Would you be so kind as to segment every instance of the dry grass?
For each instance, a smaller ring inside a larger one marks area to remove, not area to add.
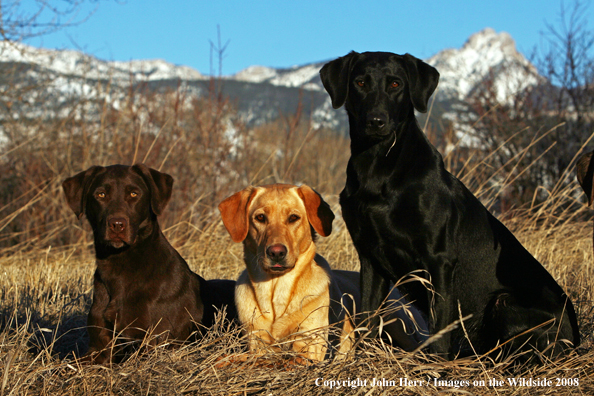
[[[592,268],[591,224],[572,223],[553,229],[521,233],[520,238],[571,295],[577,307],[583,341],[581,346],[569,356],[538,367],[514,367],[512,359],[495,363],[482,359],[466,359],[447,363],[421,353],[411,354],[386,347],[377,341],[364,340],[348,359],[325,362],[309,366],[291,365],[291,355],[272,354],[259,359],[249,355],[246,361],[235,361],[226,366],[219,363],[244,354],[244,340],[239,330],[219,324],[200,342],[172,350],[163,344],[114,367],[80,366],[66,355],[72,351],[84,350],[87,341],[84,325],[91,298],[91,278],[94,266],[91,254],[72,255],[74,248],[55,249],[2,259],[1,288],[3,329],[0,335],[0,357],[2,364],[2,395],[29,395],[194,394],[281,394],[286,395],[325,394],[331,391],[330,386],[317,386],[315,381],[367,380],[367,386],[332,390],[339,394],[397,394],[429,395],[457,389],[455,383],[434,381],[469,381],[469,386],[460,388],[473,394],[530,394],[569,393],[594,394],[594,354],[592,346],[592,286],[590,281]],[[193,270],[207,277],[235,278],[243,267],[240,244],[232,244],[218,219],[192,245],[182,248]],[[339,220],[336,233],[325,239],[320,239],[319,250],[336,268],[357,269],[357,259],[344,226]],[[553,380],[551,387],[522,387],[509,385],[506,378],[521,378]],[[579,379],[579,386],[555,387],[558,379]],[[395,386],[370,386],[374,378],[397,381]],[[425,382],[422,386],[401,386],[400,378]],[[506,382],[497,388],[487,385],[493,379]],[[474,381],[483,381],[485,385],[472,386]],[[330,201],[336,202],[336,196],[331,196]]]
[[[268,395],[351,394],[368,395],[391,394],[429,395],[447,393],[490,395],[531,394],[594,394],[593,302],[592,225],[575,182],[560,181],[557,187],[538,191],[539,200],[499,216],[542,263],[573,299],[581,326],[582,345],[568,356],[541,366],[518,366],[513,358],[495,362],[482,358],[443,361],[421,353],[407,353],[387,347],[379,341],[362,338],[356,350],[346,358],[306,366],[293,363],[291,354],[272,354],[259,358],[244,354],[245,341],[240,330],[219,322],[201,341],[174,349],[163,343],[112,367],[78,365],[71,355],[86,350],[86,315],[91,304],[94,263],[89,226],[76,221],[61,196],[60,183],[64,178],[93,164],[130,163],[141,160],[176,177],[174,197],[161,222],[164,232],[196,272],[207,278],[236,278],[244,267],[241,244],[233,244],[223,227],[215,207],[220,200],[247,185],[281,181],[310,184],[324,195],[336,214],[340,214],[337,195],[344,184],[344,171],[349,154],[348,140],[325,131],[315,131],[295,117],[251,130],[246,129],[233,116],[232,106],[224,101],[183,102],[178,92],[158,99],[130,98],[132,104],[121,111],[104,108],[100,123],[83,123],[70,119],[34,124],[34,130],[17,121],[5,125],[12,138],[0,168],[4,188],[0,210],[0,382],[0,395],[92,395],[257,394]],[[445,161],[460,170],[459,176],[489,205],[496,202],[513,180],[513,172],[501,176],[479,152],[457,157],[454,151]],[[358,258],[340,215],[329,238],[319,238],[318,250],[337,269],[358,270]],[[551,386],[509,385],[508,378],[550,379]],[[338,386],[338,381],[358,381],[358,386]],[[373,379],[391,381],[383,386],[372,386]],[[233,125],[235,135],[229,140],[229,125]]]

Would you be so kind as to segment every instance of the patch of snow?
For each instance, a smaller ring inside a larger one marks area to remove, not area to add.
[[[291,87],[301,87],[312,80],[314,78],[318,76],[321,68],[318,64],[311,64],[305,66],[292,68],[290,71],[280,74],[278,76],[271,79],[270,83],[277,85]]]
[[[110,62],[104,61],[77,51],[69,50],[50,50],[32,47],[21,43],[0,41],[0,61],[5,62],[9,61],[34,64],[46,69],[65,75],[96,79],[107,79],[112,78],[118,80],[130,81],[130,76],[143,81],[170,79],[198,80],[206,78],[196,70],[186,66],[177,66],[160,59],[154,60],[135,60],[124,62],[118,61]]]
[[[269,67],[255,65],[242,70],[237,73],[233,76],[233,79],[240,81],[256,83],[260,83],[268,80],[276,76],[278,72],[274,69]]]

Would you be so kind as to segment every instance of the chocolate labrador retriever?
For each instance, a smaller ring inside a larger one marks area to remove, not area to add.
[[[69,205],[79,219],[85,214],[93,230],[97,267],[95,272],[93,302],[88,318],[88,328],[90,343],[87,358],[98,364],[122,361],[128,348],[121,347],[122,339],[142,340],[149,330],[160,339],[171,339],[183,341],[198,331],[197,322],[207,328],[213,324],[216,312],[226,307],[227,318],[236,317],[233,297],[235,282],[228,280],[206,280],[191,271],[186,262],[169,243],[160,230],[157,218],[164,210],[171,197],[173,181],[171,176],[149,168],[142,164],[132,166],[114,165],[106,167],[95,166],[63,181],[63,188]],[[121,340],[114,350],[107,348],[116,336]]]
[[[439,74],[436,69],[409,54],[401,55],[384,52],[352,52],[325,65],[319,73],[335,109],[345,105],[349,120],[351,143],[351,156],[348,163],[346,186],[339,196],[343,216],[361,260],[362,311],[374,311],[387,293],[388,284],[415,270],[423,270],[434,287],[434,294],[419,283],[408,283],[400,289],[429,319],[431,332],[435,334],[462,317],[472,315],[453,331],[445,333],[431,344],[430,350],[452,360],[457,356],[495,352],[502,345],[506,352],[525,350],[530,358],[534,349],[554,355],[579,344],[580,337],[574,308],[567,295],[544,268],[462,183],[446,170],[441,156],[418,126],[414,111],[425,112],[430,97],[438,84]]]

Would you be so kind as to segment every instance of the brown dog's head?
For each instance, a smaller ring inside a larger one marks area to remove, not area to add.
[[[329,206],[316,191],[305,185],[299,187],[283,184],[276,184],[262,187],[249,187],[227,198],[219,205],[224,225],[235,242],[243,242],[247,261],[256,260],[261,269],[270,274],[280,275],[289,271],[295,266],[300,256],[312,250],[315,234],[311,229],[323,236],[328,236],[331,232],[334,215]]]
[[[167,204],[171,196],[173,181],[171,176],[149,168],[142,164],[137,164],[133,166],[115,165],[106,167],[94,166],[76,175],[65,180],[62,185],[69,205],[79,219],[85,214],[93,230],[96,248],[103,246],[118,249],[135,244],[138,238],[150,234],[156,221],[156,216],[160,214]]]

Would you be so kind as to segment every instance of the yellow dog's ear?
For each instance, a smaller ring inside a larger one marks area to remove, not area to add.
[[[221,213],[223,222],[233,241],[236,242],[242,242],[247,236],[249,226],[248,217],[249,207],[252,200],[255,195],[256,191],[255,187],[250,186],[243,190],[238,192],[227,198],[219,204],[218,208]]]
[[[303,185],[297,189],[299,195],[304,203],[309,222],[317,233],[325,237],[331,234],[332,228],[332,223],[335,217],[330,207],[323,199],[320,194],[319,194],[307,185]]]

